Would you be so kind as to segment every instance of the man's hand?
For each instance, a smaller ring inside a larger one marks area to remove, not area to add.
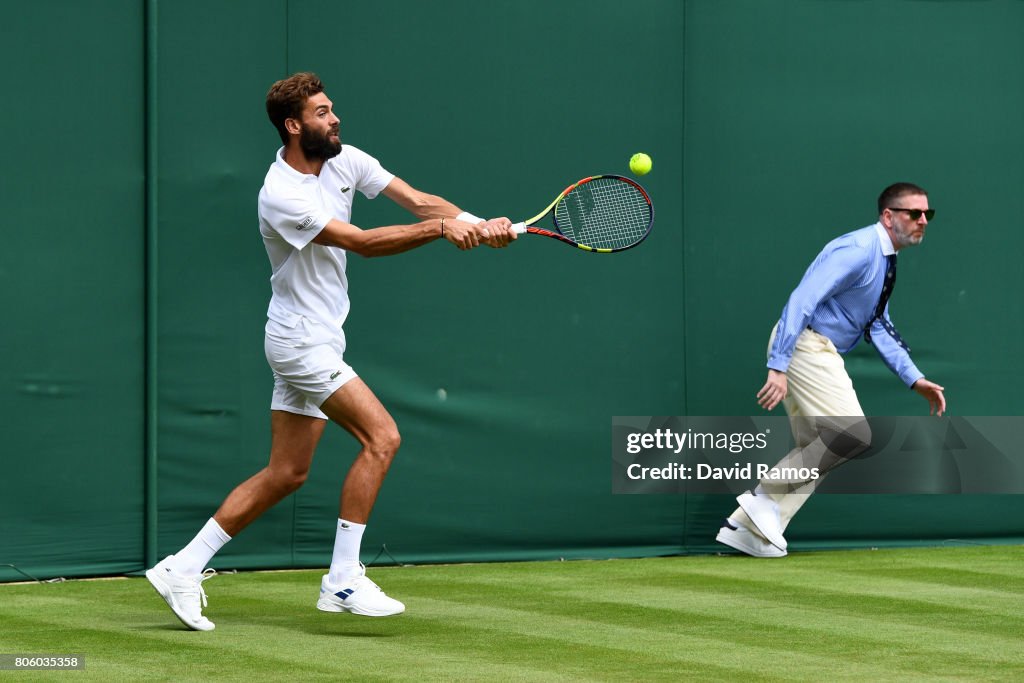
[[[468,250],[478,246],[481,242],[481,234],[479,231],[479,226],[452,218],[445,218],[443,223],[444,227],[444,238],[456,246],[461,250]]]
[[[770,369],[768,375],[765,385],[761,388],[757,395],[759,405],[766,410],[772,410],[786,397],[788,389],[788,381],[785,373]]]
[[[946,408],[946,403],[944,395],[944,387],[938,385],[923,378],[921,378],[912,385],[913,390],[922,396],[929,402],[931,415],[942,416]]]
[[[511,230],[512,222],[506,217],[500,217],[491,219],[477,225],[479,237],[482,242],[493,248],[502,248],[507,246],[512,241],[517,239],[518,235]]]

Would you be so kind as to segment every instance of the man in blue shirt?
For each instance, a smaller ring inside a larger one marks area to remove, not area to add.
[[[868,448],[871,434],[841,355],[854,348],[862,336],[875,347],[885,363],[904,383],[929,401],[931,414],[942,415],[945,410],[944,388],[926,379],[910,358],[909,350],[889,319],[888,300],[896,280],[896,254],[904,247],[921,244],[933,215],[926,190],[909,183],[897,183],[886,188],[878,198],[879,222],[834,239],[821,251],[789,298],[769,341],[767,381],[757,394],[759,405],[770,411],[782,402],[791,420],[797,447],[775,467],[818,468],[819,477],[809,480],[762,480],[755,490],[737,497],[740,507],[725,520],[716,540],[755,557],[780,557],[786,555],[785,528],[827,472]]]

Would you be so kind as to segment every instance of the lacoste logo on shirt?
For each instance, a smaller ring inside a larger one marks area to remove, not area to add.
[[[345,186],[339,189],[342,194],[346,193],[351,189],[350,186]]]

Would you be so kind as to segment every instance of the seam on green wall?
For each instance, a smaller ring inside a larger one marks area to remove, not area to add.
[[[145,175],[144,186],[145,237],[143,258],[145,266],[144,291],[144,420],[144,489],[145,493],[144,514],[144,567],[156,565],[158,553],[158,419],[157,362],[158,358],[157,335],[157,212],[158,208],[157,91],[158,78],[157,51],[158,0],[146,0],[143,32],[145,109],[144,120]]]
[[[688,302],[686,294],[686,191],[686,86],[686,58],[688,46],[687,35],[687,13],[688,3],[683,0],[682,15],[682,24],[681,84],[680,95],[682,100],[681,105],[680,169],[680,195],[681,199],[680,214],[681,254],[680,253],[682,312],[682,366],[683,399],[682,414],[687,414],[689,403],[689,384],[687,380],[688,357],[687,338],[688,312]],[[688,528],[689,498],[688,494],[683,494],[682,517],[680,528],[680,547],[686,551],[686,532]]]

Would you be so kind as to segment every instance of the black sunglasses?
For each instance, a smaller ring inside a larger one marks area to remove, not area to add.
[[[935,214],[935,210],[933,209],[922,210],[918,209],[912,209],[897,207],[887,207],[891,211],[902,211],[907,213],[912,221],[918,221],[922,214],[930,221],[932,220]]]

